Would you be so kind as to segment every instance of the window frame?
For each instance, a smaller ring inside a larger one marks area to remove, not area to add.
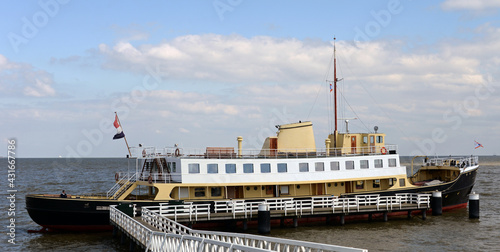
[[[220,173],[218,171],[218,164],[216,163],[210,163],[212,164],[207,164],[207,174],[216,174]]]
[[[271,173],[271,164],[269,163],[261,163],[260,166],[260,172],[263,173]],[[263,168],[267,168],[266,170]],[[266,166],[268,167],[265,167]]]
[[[225,165],[225,173],[228,174],[235,174],[236,172],[236,164],[228,163],[226,164]],[[232,169],[232,168],[234,168],[234,173]],[[232,170],[229,170],[230,169]]]
[[[309,163],[299,163],[299,172],[309,172]]]
[[[193,174],[199,174],[200,172],[200,164],[198,163],[192,163],[188,164],[188,173]]]
[[[247,164],[243,164],[243,173],[254,173],[254,167],[253,163],[245,163]],[[247,169],[251,168],[251,171]]]

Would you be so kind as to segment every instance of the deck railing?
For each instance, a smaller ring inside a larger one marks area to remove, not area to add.
[[[324,148],[307,149],[303,148],[299,149],[280,149],[279,151],[276,149],[243,149],[241,155],[238,154],[237,150],[233,152],[228,152],[227,148],[220,148],[220,152],[216,149],[210,149],[209,154],[206,149],[187,148],[167,147],[163,148],[149,147],[132,147],[130,148],[133,152],[132,156],[142,158],[176,157],[191,158],[200,158],[204,159],[215,158],[233,159],[238,158],[264,158],[309,158],[324,157],[347,156],[378,155],[391,154],[395,154],[399,151],[397,145],[386,145],[384,146],[348,147],[340,148],[332,148],[328,149]]]

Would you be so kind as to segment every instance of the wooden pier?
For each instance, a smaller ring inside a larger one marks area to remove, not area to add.
[[[179,205],[167,204],[141,207],[141,217],[135,217],[135,212],[126,214],[119,210],[117,206],[110,207],[110,220],[115,229],[122,231],[124,235],[130,238],[131,248],[136,244],[148,251],[309,251],[367,251],[362,249],[275,238],[255,235],[207,231],[195,230],[180,224],[179,222],[188,223],[211,222],[229,220],[241,220],[245,223],[250,220],[257,220],[259,205],[265,205],[270,217],[275,219],[294,218],[294,224],[298,218],[327,216],[325,217],[339,216],[342,224],[346,215],[365,214],[371,216],[376,213],[382,213],[386,222],[389,213],[407,211],[408,215],[413,211],[421,210],[424,220],[426,211],[430,208],[431,194],[398,194],[394,196],[360,195],[354,198],[321,197],[299,200],[288,198],[280,198],[249,202],[238,200],[215,201],[211,204],[195,204],[191,202]]]

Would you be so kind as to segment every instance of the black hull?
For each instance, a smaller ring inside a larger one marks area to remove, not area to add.
[[[146,201],[128,201],[106,200],[100,200],[65,198],[50,197],[38,195],[26,195],[26,208],[32,220],[41,226],[50,230],[81,231],[102,231],[113,229],[109,222],[109,205],[128,204],[135,204],[139,207],[143,205],[158,205],[160,202]]]
[[[127,204],[135,204],[139,207],[144,206],[159,205],[160,201],[138,201],[97,200],[87,199],[61,198],[38,195],[26,195],[26,208],[31,218],[38,224],[45,228],[53,230],[86,231],[98,231],[109,230],[112,228],[109,222],[109,212],[108,210],[110,205]],[[477,170],[477,168],[466,173],[461,174],[455,181],[439,185],[418,187],[412,189],[375,192],[383,196],[393,195],[397,193],[430,193],[437,190],[442,192],[443,210],[455,208],[462,208],[467,206],[468,196],[474,186]],[[349,197],[357,194],[344,195]]]
[[[397,194],[402,193],[431,193],[435,191],[439,191],[442,192],[442,205],[443,209],[450,209],[455,208],[466,207],[468,200],[468,196],[472,190],[473,186],[474,186],[477,172],[477,168],[472,170],[461,174],[456,180],[446,183],[433,186],[425,186],[417,187],[405,190],[384,191],[378,192],[374,192],[374,194],[379,194],[383,196],[388,196]],[[350,194],[345,196],[349,197],[353,197],[358,194]],[[367,194],[365,193],[358,193],[361,194]]]

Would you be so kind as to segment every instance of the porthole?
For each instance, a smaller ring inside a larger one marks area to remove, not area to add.
[[[300,185],[297,185],[296,188],[299,189],[300,189]]]
[[[341,182],[341,186],[344,186],[344,182]]]
[[[336,183],[335,181],[334,186],[337,187],[338,185],[337,181]]]
[[[258,187],[256,186],[254,186],[254,190],[257,190]]]
[[[328,183],[328,187],[331,187],[331,183]]]
[[[247,191],[251,189],[250,188],[248,185],[246,188]]]
[[[262,185],[261,190],[265,190],[265,186],[263,186]]]

